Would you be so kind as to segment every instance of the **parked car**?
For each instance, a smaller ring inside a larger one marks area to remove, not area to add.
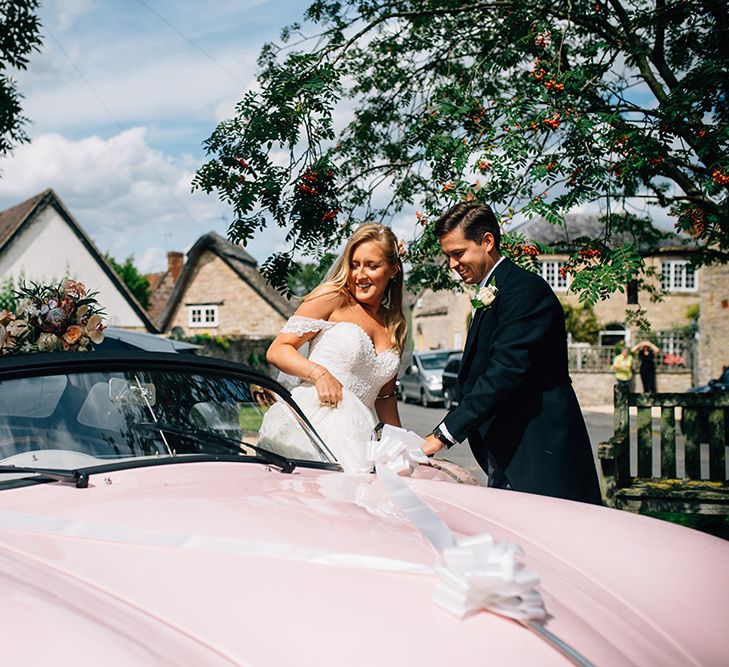
[[[201,346],[190,343],[176,340],[158,335],[115,327],[106,327],[104,331],[104,340],[100,345],[105,350],[141,350],[159,352],[188,353],[193,355]]]
[[[270,378],[230,362],[190,354],[99,352],[31,354],[0,358],[0,616],[3,664],[196,665],[430,666],[492,664],[517,666],[722,664],[729,653],[727,575],[729,543],[697,531],[620,511],[534,495],[438,481],[423,464],[412,478],[394,477],[440,517],[433,532],[453,531],[460,540],[489,532],[499,544],[520,543],[523,561],[538,574],[547,619],[526,624],[483,610],[461,619],[433,601],[443,582],[436,550],[405,514],[379,475],[345,475],[286,390]],[[272,440],[261,442],[258,429],[268,408],[280,401],[294,414],[311,445],[293,460]],[[514,586],[509,573],[498,568],[495,574]]]
[[[705,408],[698,408],[696,411],[696,416],[693,428],[689,425],[687,417],[687,410],[683,411],[681,419],[681,427],[682,433],[686,436],[693,436],[693,439],[699,443],[708,442],[709,438],[709,409]],[[719,395],[724,394],[729,391],[729,367],[725,367],[720,377],[716,379],[709,380],[708,384],[694,387],[688,390],[688,393],[710,394]],[[724,409],[724,444],[729,447],[729,409]]]
[[[457,350],[437,350],[433,351],[414,352],[412,362],[406,369],[400,380],[400,391],[403,401],[414,400],[419,401],[422,406],[427,407],[433,403],[441,403],[443,399],[443,393],[442,374],[449,358]]]
[[[462,359],[462,352],[458,352],[450,355],[442,374],[443,396],[444,407],[449,410],[459,404],[460,400],[459,386],[457,381]]]

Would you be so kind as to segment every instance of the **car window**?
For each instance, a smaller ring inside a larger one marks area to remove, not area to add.
[[[457,372],[459,368],[460,364],[460,359],[453,359],[448,362],[447,366],[445,367],[444,372],[453,373]]]
[[[444,352],[435,354],[421,355],[419,357],[420,365],[425,370],[435,370],[444,368],[447,362],[451,352]]]
[[[56,408],[67,383],[67,378],[63,376],[49,376],[51,377],[17,379],[12,381],[0,382],[0,395],[2,399],[0,403],[0,415],[10,417],[20,417],[39,418],[48,417]]]
[[[197,372],[150,370],[73,373],[9,380],[0,383],[0,464],[42,467],[44,457],[57,461],[58,455],[44,454],[54,450],[76,453],[100,464],[119,461],[129,457],[242,454],[253,456],[255,452],[251,446],[258,446],[290,458],[321,463],[331,461],[321,446],[321,442],[286,399],[271,389],[239,377]],[[275,424],[281,424],[280,414],[287,415],[293,435],[284,443],[265,425],[268,411],[279,412]]]

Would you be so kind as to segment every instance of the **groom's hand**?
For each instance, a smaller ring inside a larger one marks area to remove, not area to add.
[[[424,441],[423,450],[427,456],[431,456],[438,452],[438,451],[444,447],[443,443],[436,437],[432,433],[426,437]]]

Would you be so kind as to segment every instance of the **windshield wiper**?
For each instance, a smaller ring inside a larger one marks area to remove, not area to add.
[[[78,470],[70,470],[43,468],[2,465],[0,468],[0,473],[34,473],[39,475],[43,478],[50,479],[55,481],[71,483],[75,484],[76,488],[87,488],[89,481],[89,473]]]
[[[207,431],[190,428],[183,428],[179,426],[157,421],[159,422],[138,422],[134,425],[147,430],[157,430],[184,437],[200,440],[219,445],[237,454],[244,454],[241,444],[231,438]],[[264,462],[278,467],[285,473],[290,473],[296,468],[296,464],[286,457],[249,443],[244,443],[243,447],[253,449]]]

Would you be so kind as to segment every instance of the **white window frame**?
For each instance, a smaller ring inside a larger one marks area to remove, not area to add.
[[[191,328],[214,328],[219,326],[219,308],[218,304],[194,304],[187,306],[188,318],[188,326]]]
[[[662,259],[660,266],[660,281],[661,289],[668,293],[693,292],[698,291],[698,276],[697,272],[693,270],[689,271],[689,261],[681,259]]]
[[[555,292],[566,292],[569,288],[571,281],[571,276],[568,272],[564,278],[559,274],[559,269],[565,266],[566,262],[565,260],[544,259],[546,260],[540,260],[540,274]]]

